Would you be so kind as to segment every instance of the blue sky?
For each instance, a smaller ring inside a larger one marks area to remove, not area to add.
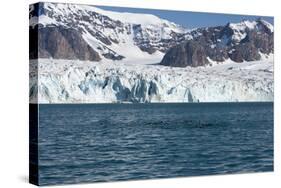
[[[229,22],[239,22],[244,19],[251,20],[256,20],[257,18],[261,18],[273,24],[273,17],[261,16],[238,15],[228,14],[205,13],[199,12],[177,11],[160,10],[152,9],[127,8],[119,7],[118,7],[98,6],[96,6],[105,10],[109,10],[113,11],[122,12],[143,13],[152,14],[183,26],[187,28],[203,27],[210,26],[224,25],[228,23]]]

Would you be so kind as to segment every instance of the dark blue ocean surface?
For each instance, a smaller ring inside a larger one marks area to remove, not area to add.
[[[86,182],[94,182],[176,177],[221,174],[273,171],[273,103],[192,103],[190,104],[86,104],[40,105],[39,124],[39,181],[40,185]]]

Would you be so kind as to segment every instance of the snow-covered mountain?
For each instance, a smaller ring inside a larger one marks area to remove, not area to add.
[[[245,20],[239,23],[229,23],[223,26],[200,28],[188,30],[176,24],[153,15],[147,14],[125,13],[106,11],[93,6],[56,3],[38,3],[30,6],[30,36],[38,35],[38,44],[36,40],[31,40],[31,49],[36,49],[37,44],[39,52],[31,50],[30,59],[40,58],[73,59],[97,61],[106,60],[115,60],[156,59],[161,60],[162,65],[181,67],[190,66],[204,66],[214,61],[218,62],[222,62],[230,58],[233,61],[238,62],[260,60],[262,55],[268,55],[273,53],[274,42],[273,37],[274,33],[272,25],[264,20],[259,19],[255,21],[251,21]]]
[[[31,35],[38,32],[39,50],[38,55],[40,58],[73,59],[99,61],[103,59],[115,60],[143,58],[151,58],[152,56],[161,58],[166,51],[172,46],[184,40],[187,30],[176,24],[160,18],[153,15],[145,14],[119,13],[110,11],[105,11],[94,6],[56,3],[39,3],[30,6],[30,29]],[[36,54],[31,54],[31,58],[36,58]],[[84,51],[81,50],[77,51],[74,49],[85,49]]]
[[[186,41],[171,47],[165,55],[161,62],[161,65],[181,67],[191,66],[195,67],[200,66],[204,66],[213,62],[223,62],[229,59],[239,63],[245,61],[253,61],[260,60],[264,55],[267,56],[274,52],[274,35],[273,26],[269,23],[262,19],[258,19],[255,21],[249,21],[245,20],[239,23],[229,23],[224,26],[201,28],[194,30],[190,33],[192,35],[192,39]]]

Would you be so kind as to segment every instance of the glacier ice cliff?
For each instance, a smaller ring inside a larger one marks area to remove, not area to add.
[[[114,103],[122,102],[135,103],[158,102],[224,102],[247,101],[273,101],[273,91],[274,87],[273,76],[273,60],[267,60],[248,62],[240,64],[229,61],[222,64],[218,64],[213,66],[192,68],[192,67],[181,68],[133,63],[126,64],[124,63],[79,61],[75,60],[66,60],[38,59],[38,85],[37,82],[37,77],[31,77],[30,92],[30,100],[34,103]],[[37,66],[37,61],[30,61],[31,67]],[[30,73],[33,74],[32,67]]]

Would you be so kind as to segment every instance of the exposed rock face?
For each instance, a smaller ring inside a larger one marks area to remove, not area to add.
[[[262,20],[258,20],[253,22],[246,21],[236,24],[228,24],[222,28],[222,26],[205,28],[198,29],[191,32],[193,38],[183,43],[173,47],[166,53],[160,64],[162,65],[179,67],[194,66],[204,66],[210,63],[208,58],[213,61],[222,62],[229,58],[235,62],[252,61],[261,59],[261,54],[267,54],[273,53],[274,46],[273,37],[273,27],[268,23]]]
[[[91,48],[83,39],[79,33],[75,30],[70,28],[56,27],[40,27],[39,25],[38,32],[38,56],[42,58],[49,58],[51,57],[57,59],[76,59],[83,60],[98,61],[101,59],[98,53]]]
[[[204,48],[199,42],[191,40],[180,44],[170,49],[164,57],[161,63],[161,64],[169,66],[180,67],[192,66],[193,67],[202,66],[208,63],[208,61],[206,57],[206,53]]]

